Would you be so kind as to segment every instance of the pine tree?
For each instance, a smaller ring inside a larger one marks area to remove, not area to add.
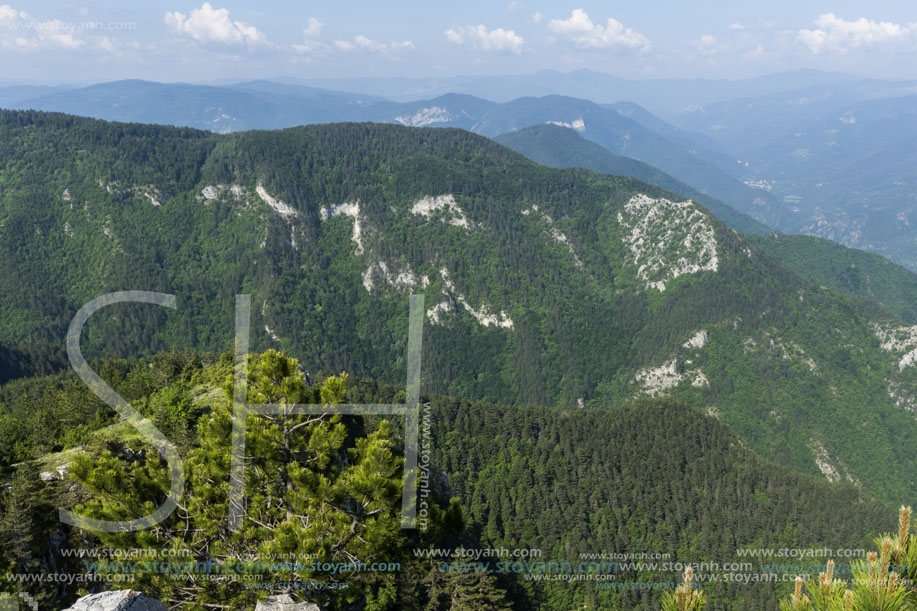
[[[675,589],[674,595],[668,592],[664,592],[662,596],[662,607],[663,611],[702,611],[706,603],[706,596],[701,590],[693,586],[693,571],[689,566],[685,571],[683,584]]]
[[[833,561],[828,561],[826,571],[819,574],[818,580],[807,585],[807,594],[802,593],[804,583],[801,577],[796,577],[794,593],[789,599],[780,602],[780,611],[852,611],[853,591],[848,591],[846,583],[833,577],[835,566]]]
[[[247,418],[244,518],[238,531],[228,526],[230,443],[233,421],[231,376],[224,385],[225,399],[198,423],[199,443],[185,460],[187,490],[174,515],[155,529],[133,533],[99,533],[102,543],[116,547],[136,547],[176,551],[187,566],[170,563],[171,572],[144,571],[137,575],[138,586],[167,604],[202,610],[209,605],[230,605],[234,608],[252,608],[260,590],[246,589],[239,572],[257,574],[268,587],[261,594],[293,592],[286,582],[309,581],[348,585],[343,589],[310,591],[310,598],[330,609],[343,608],[357,600],[373,601],[367,608],[384,609],[393,605],[394,584],[390,576],[364,569],[374,562],[399,560],[403,555],[404,536],[400,529],[401,473],[402,459],[394,453],[388,423],[384,421],[366,438],[349,440],[340,416],[280,414]],[[156,453],[148,450],[142,460],[129,465],[112,455],[78,457],[73,466],[73,475],[98,495],[78,511],[106,519],[128,519],[147,512],[164,498],[170,480]],[[256,404],[339,403],[344,399],[348,376],[331,377],[313,388],[306,385],[294,359],[273,351],[249,357],[248,400]],[[274,568],[239,564],[239,558],[275,562]],[[277,559],[290,559],[290,565],[276,566]],[[336,571],[313,564],[334,563]],[[100,570],[112,568],[101,561]]]
[[[427,570],[426,582],[428,589],[428,603],[425,611],[511,611],[512,607],[504,592],[497,583],[496,577],[488,572],[475,570],[473,566],[465,566],[460,548],[454,551],[450,561],[444,570],[440,568],[439,563],[431,562]]]
[[[42,568],[41,560],[46,532],[42,520],[50,512],[42,494],[42,483],[39,477],[39,471],[35,463],[28,462],[19,466],[15,472],[10,486],[3,495],[4,508],[0,521],[0,544],[2,544],[2,555],[7,572],[22,574],[38,573]],[[51,596],[53,589],[44,584],[7,580],[2,588],[13,593],[25,590],[36,600],[43,603]]]
[[[834,566],[833,560],[828,562],[826,571],[819,574],[818,579],[803,584],[802,578],[797,578],[794,595],[780,603],[780,611],[907,611],[917,608],[917,601],[910,576],[916,571],[909,561],[917,556],[917,547],[910,535],[911,523],[911,507],[901,507],[899,514],[899,529],[895,535],[886,534],[876,540],[879,551],[870,553],[866,559],[857,561],[851,564],[852,580],[849,588],[845,582],[833,578]],[[804,584],[806,592],[802,592]]]
[[[37,526],[36,519],[41,485],[38,470],[33,463],[24,463],[16,471],[9,488],[3,496],[4,509],[0,526],[5,557],[11,561],[11,568],[17,572],[27,572],[34,569],[38,564],[34,547],[34,538]]]

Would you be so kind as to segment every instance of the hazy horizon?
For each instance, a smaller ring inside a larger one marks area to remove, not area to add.
[[[315,82],[352,81],[377,81],[418,80],[441,81],[478,78],[483,79],[494,79],[504,77],[527,77],[547,73],[569,75],[590,73],[612,78],[638,82],[654,82],[673,81],[698,82],[709,81],[732,82],[753,81],[797,73],[818,73],[866,80],[901,81],[917,80],[917,77],[877,77],[851,71],[833,70],[822,70],[814,68],[795,68],[737,77],[721,76],[628,76],[586,68],[565,70],[561,69],[546,68],[530,71],[494,73],[461,73],[438,75],[394,75],[385,77],[374,75],[300,76],[279,73],[272,75],[245,75],[215,79],[159,79],[127,76],[123,78],[82,80],[78,79],[50,80],[0,79],[0,87],[31,86],[64,87],[79,88],[124,81],[136,81],[163,84],[181,84],[218,87],[259,81],[292,84]]]

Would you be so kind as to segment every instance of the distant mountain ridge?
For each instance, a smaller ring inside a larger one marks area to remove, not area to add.
[[[654,125],[645,111],[639,115],[643,122],[631,119],[612,107],[602,107],[586,100],[554,95],[538,98],[522,98],[500,104],[464,94],[448,94],[433,99],[402,103],[390,102],[374,97],[261,81],[219,87],[182,84],[166,84],[141,81],[117,81],[16,102],[13,107],[60,112],[111,120],[195,127],[221,133],[259,129],[274,129],[306,124],[351,121],[389,122],[418,127],[460,127],[489,137],[535,124],[555,123],[575,127],[585,136],[617,154],[633,157],[654,166],[701,191],[772,227],[780,221],[783,207],[767,192],[749,187],[722,168],[728,166],[717,152],[698,149],[689,139],[678,145],[652,129],[666,124],[658,119]],[[673,135],[678,131],[668,125],[666,130]]]
[[[470,110],[465,104],[475,98],[451,96],[401,105],[400,115],[421,119],[411,125],[457,126],[489,137],[538,124],[555,124],[571,128],[616,154],[634,158],[654,166],[701,191],[768,225],[777,225],[783,212],[780,203],[766,192],[749,187],[710,161],[706,157],[680,147],[646,126],[622,114],[614,108],[603,108],[589,101],[555,95],[538,98],[522,98],[501,104],[492,104]],[[393,121],[393,110],[383,106],[371,106],[357,115],[362,120]]]
[[[132,97],[119,90],[103,96],[105,87],[119,88],[117,83],[56,91],[32,86],[0,88],[0,106],[67,112],[107,119],[186,125],[222,132],[271,129],[316,122],[381,121],[415,125],[460,127],[493,136],[511,129],[549,122],[572,124],[582,119],[586,136],[617,154],[637,158],[779,231],[815,235],[850,246],[878,252],[917,271],[917,182],[908,160],[913,157],[917,131],[912,110],[917,81],[876,79],[847,74],[802,70],[745,79],[628,79],[586,70],[566,73],[548,70],[529,75],[467,76],[445,78],[315,79],[275,78],[275,82],[225,82],[219,85],[176,85],[172,94],[140,87]],[[617,110],[618,116],[586,110],[577,100],[592,99],[601,110]],[[539,109],[519,99],[541,100]],[[517,110],[526,121],[513,121]],[[568,96],[563,104],[551,96]]]
[[[381,101],[378,97],[335,92],[298,85],[286,85],[261,81],[256,81],[225,87],[176,83],[160,83],[138,80],[125,80],[56,92],[10,102],[7,107],[55,111],[110,120],[195,127],[221,133],[254,129],[275,129],[299,124],[339,121],[356,107]]]
[[[372,94],[403,102],[427,99],[448,93],[461,92],[503,103],[521,97],[541,97],[551,95],[565,95],[589,99],[599,103],[614,103],[623,100],[630,100],[666,118],[686,109],[728,99],[763,96],[818,85],[844,85],[869,81],[866,77],[849,74],[802,69],[765,75],[746,79],[679,79],[675,78],[631,79],[587,69],[564,72],[548,69],[531,74],[486,76],[460,76],[440,78],[366,78],[271,79],[299,83],[336,90]]]
[[[537,162],[552,167],[583,167],[607,174],[632,176],[701,203],[728,225],[746,234],[745,239],[753,243],[771,258],[812,282],[839,292],[871,299],[910,324],[917,324],[917,274],[877,254],[859,250],[812,236],[774,234],[765,226],[647,164],[613,154],[605,148],[584,139],[573,129],[553,125],[539,125],[497,136],[495,140]]]
[[[688,109],[669,118],[677,127],[694,132],[700,132],[719,143],[723,150],[743,163],[736,166],[742,173],[740,179],[777,197],[785,211],[773,226],[782,231],[810,234],[850,246],[880,253],[913,270],[917,270],[917,180],[911,159],[917,151],[917,114],[914,110],[917,99],[917,84],[906,82],[867,81],[834,86],[816,85],[761,97],[726,100]]]
[[[615,155],[603,147],[582,137],[573,129],[550,124],[529,127],[499,135],[493,139],[541,164],[558,168],[581,167],[612,175],[630,176],[701,203],[726,224],[738,231],[749,233],[770,233],[771,229],[742,213],[649,165],[631,158]]]

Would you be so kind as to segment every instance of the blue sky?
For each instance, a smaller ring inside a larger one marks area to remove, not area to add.
[[[751,4],[732,1],[587,2],[562,3],[525,0],[467,1],[462,3],[418,1],[378,2],[265,2],[158,0],[143,2],[55,2],[40,0],[0,0],[0,82],[95,82],[129,78],[194,82],[271,77],[448,76],[462,74],[521,74],[549,68],[567,71],[586,68],[629,77],[741,78],[790,69],[811,68],[852,72],[871,76],[917,78],[917,9],[905,2],[804,2],[781,0]]]

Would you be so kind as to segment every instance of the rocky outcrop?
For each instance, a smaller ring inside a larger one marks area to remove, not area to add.
[[[75,602],[73,606],[63,611],[168,611],[167,607],[157,600],[153,599],[133,590],[120,590],[103,592],[82,597]]]
[[[677,202],[662,198],[655,199],[643,194],[638,194],[631,198],[618,214],[618,222],[624,232],[623,236],[625,245],[631,253],[633,263],[637,268],[637,276],[643,281],[646,288],[666,291],[666,283],[684,274],[696,274],[706,271],[717,272],[719,263],[718,246],[716,232],[709,216],[691,200]]]
[[[295,602],[288,594],[271,596],[256,605],[255,611],[321,611],[321,609],[316,603],[302,602]]]
[[[103,592],[85,596],[79,599],[69,608],[62,611],[168,611],[167,607],[157,600],[153,599],[133,590],[120,590]],[[268,597],[256,605],[255,611],[322,611],[318,604],[307,602],[296,602],[287,594]]]

